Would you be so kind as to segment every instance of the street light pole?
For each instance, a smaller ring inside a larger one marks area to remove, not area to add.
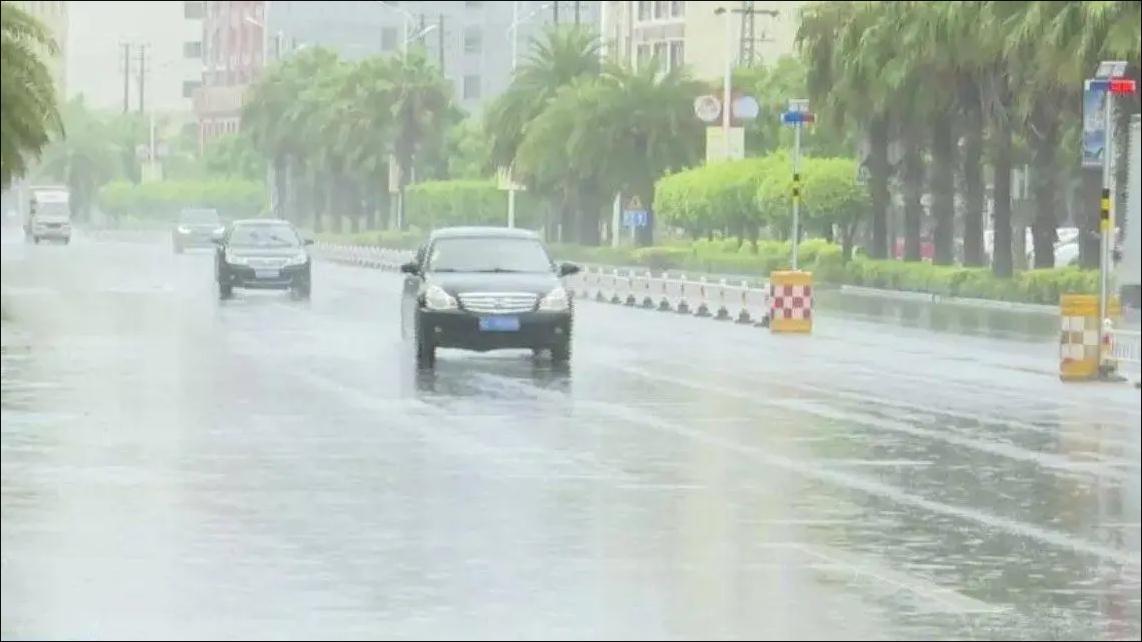
[[[722,130],[724,153],[723,160],[730,160],[730,141],[729,136],[731,113],[732,79],[732,41],[731,12],[724,7],[720,7],[715,10],[715,14],[723,15],[725,19],[724,48],[724,67],[723,90],[722,119]]]

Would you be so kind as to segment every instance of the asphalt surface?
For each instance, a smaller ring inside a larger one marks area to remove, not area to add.
[[[937,330],[833,303],[818,317],[811,337],[774,336],[761,328],[579,301],[572,366],[564,371],[526,353],[472,354],[442,350],[435,372],[418,374],[399,336],[399,276],[319,262],[310,303],[275,293],[240,293],[233,301],[217,301],[208,252],[174,256],[167,244],[77,240],[70,246],[28,246],[6,237],[2,250],[2,634],[4,638],[750,638],[1140,638],[1140,400],[1127,385],[1059,383],[1052,337],[976,326],[967,334],[944,322]]]

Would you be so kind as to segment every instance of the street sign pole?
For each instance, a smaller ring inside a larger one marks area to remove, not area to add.
[[[1102,187],[1100,198],[1100,233],[1099,276],[1099,303],[1100,355],[1102,349],[1101,328],[1107,317],[1109,284],[1109,259],[1112,231],[1109,224],[1112,173],[1111,160],[1113,156],[1114,124],[1112,119],[1113,111],[1112,107],[1113,95],[1108,86],[1104,102],[1105,116],[1105,138],[1103,154]]]
[[[516,191],[513,183],[508,192],[508,228],[515,228],[515,200]]]
[[[792,270],[798,271],[799,220],[800,183],[799,168],[801,129],[801,124],[797,122],[794,126],[793,175],[792,198],[792,253],[791,264]]]

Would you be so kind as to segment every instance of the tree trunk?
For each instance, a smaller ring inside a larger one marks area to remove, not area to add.
[[[904,180],[903,188],[905,216],[904,226],[905,238],[905,261],[921,261],[921,240],[920,236],[923,207],[921,201],[921,197],[924,184],[924,169],[920,136],[909,126],[905,132]]]
[[[870,177],[869,188],[872,205],[872,242],[868,252],[872,258],[883,259],[888,257],[887,223],[887,213],[890,203],[888,184],[890,171],[888,160],[889,131],[887,117],[882,116],[872,119],[869,129],[870,152],[868,161]]]
[[[273,156],[274,183],[273,187],[274,193],[274,207],[272,213],[274,217],[288,220],[286,213],[285,206],[287,183],[287,160],[283,153]]]
[[[1011,204],[1011,172],[1012,168],[1011,129],[1004,123],[994,127],[995,163],[994,190],[994,213],[993,217],[994,239],[992,258],[992,271],[998,277],[1011,277],[1013,273]]]
[[[964,108],[964,118],[963,129],[964,141],[962,162],[964,207],[963,214],[963,261],[965,266],[984,266],[983,218],[984,208],[984,188],[982,176],[983,158],[983,117],[978,87],[973,80],[963,83],[959,99]]]
[[[758,241],[760,233],[760,227],[758,223],[754,222],[749,222],[746,227],[748,235],[748,239],[750,244],[750,253],[756,255],[758,252]]]
[[[340,170],[334,169],[329,175],[327,201],[328,205],[327,210],[332,219],[331,222],[331,231],[336,234],[342,234],[344,230],[343,224],[344,202],[344,183],[343,176]]]
[[[1034,268],[1054,268],[1054,245],[1057,240],[1057,224],[1056,207],[1058,194],[1055,165],[1055,154],[1058,143],[1057,136],[1057,121],[1041,123],[1039,129],[1041,135],[1036,142],[1032,154],[1032,173],[1031,180],[1035,209],[1031,225],[1034,256]]]
[[[324,231],[322,216],[324,201],[321,182],[321,173],[315,170],[311,172],[311,195],[313,203],[313,232],[320,233]]]
[[[932,126],[932,166],[929,182],[932,201],[932,211],[935,224],[933,237],[934,247],[934,263],[940,265],[950,265],[954,263],[954,163],[955,152],[950,114],[944,113],[933,119]]]
[[[852,258],[852,254],[855,236],[857,231],[859,219],[854,219],[842,226],[842,262],[847,264]]]

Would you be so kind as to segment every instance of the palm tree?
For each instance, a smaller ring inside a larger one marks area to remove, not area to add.
[[[880,2],[814,2],[804,8],[796,39],[808,67],[807,82],[810,98],[825,122],[842,132],[847,122],[854,121],[862,125],[869,145],[868,166],[870,171],[869,188],[872,204],[870,257],[885,259],[888,255],[887,213],[890,205],[889,182],[892,171],[888,156],[893,120],[890,108],[892,96],[883,80],[882,69],[893,53],[887,46],[895,35],[895,27],[882,19]]]
[[[599,152],[602,163],[602,177],[610,180],[608,193],[622,192],[639,198],[648,208],[653,199],[655,181],[669,171],[683,168],[697,161],[703,128],[693,116],[692,98],[700,93],[700,88],[680,66],[662,73],[659,60],[653,59],[650,63],[637,70],[613,66],[600,78],[607,89],[605,111],[597,115],[591,126],[602,143]],[[653,241],[654,216],[651,209],[648,224],[639,230],[639,244],[650,245]]]
[[[446,119],[451,116],[451,86],[443,77],[438,68],[430,64],[421,51],[412,51],[393,59],[392,76],[393,92],[390,110],[394,130],[393,143],[393,152],[399,167],[399,201],[402,211],[399,215],[400,225],[405,225],[403,213],[406,186],[409,182],[417,155],[428,139],[443,130]]]
[[[491,161],[498,166],[509,166],[514,161],[516,150],[522,141],[528,124],[540,114],[558,91],[578,78],[597,75],[600,71],[599,44],[596,35],[588,30],[576,27],[557,27],[546,31],[541,39],[533,41],[531,50],[514,74],[509,88],[488,107],[485,116],[485,128],[491,140]]]
[[[336,63],[337,55],[324,47],[306,48],[270,69],[249,91],[244,101],[242,115],[243,130],[248,132],[255,143],[271,161],[275,171],[275,201],[281,209],[276,215],[300,221],[297,178],[304,174],[307,157],[303,130],[293,126],[288,117],[289,113],[296,109],[299,96],[329,69]]]
[[[115,140],[109,119],[101,118],[87,109],[82,96],[68,102],[64,107],[64,119],[68,132],[68,136],[56,138],[44,151],[37,173],[62,181],[68,186],[71,205],[78,221],[89,220],[91,207],[99,187],[120,173],[119,163],[122,152],[121,145]]]
[[[0,88],[0,186],[7,187],[13,178],[24,174],[28,168],[28,159],[36,157],[49,142],[52,133],[62,131],[52,77],[39,52],[56,55],[59,49],[42,24],[13,4],[5,2],[0,5],[0,74],[3,78]]]

